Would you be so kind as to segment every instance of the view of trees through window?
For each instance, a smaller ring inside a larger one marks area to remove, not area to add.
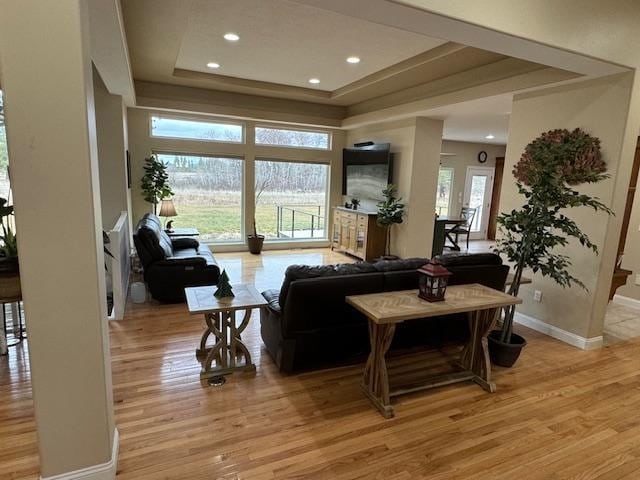
[[[169,177],[169,183],[174,193],[173,199],[178,216],[171,219],[176,227],[196,227],[201,235],[200,240],[204,242],[225,242],[242,241],[242,224],[243,220],[242,209],[243,159],[174,154],[159,154],[157,158],[166,164]]]
[[[322,149],[326,150],[330,148],[330,134],[326,132],[318,132],[262,127],[255,127],[255,143],[259,145],[265,145]]]
[[[450,167],[442,167],[441,165],[439,172],[436,202],[436,213],[440,216],[448,216],[451,202],[451,198],[453,183],[453,179],[454,169]]]
[[[258,233],[269,239],[295,239],[326,238],[326,197],[329,165],[278,161],[257,160],[255,169],[257,202],[256,209],[256,221]]]
[[[180,119],[178,118],[168,118],[156,116],[151,116],[151,134],[155,137],[187,139],[236,143],[243,143],[243,126],[234,124],[219,123],[207,121]]]

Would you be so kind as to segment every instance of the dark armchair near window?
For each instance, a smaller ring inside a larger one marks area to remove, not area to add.
[[[220,270],[209,248],[205,245],[200,245],[198,241],[192,238],[178,238],[172,239],[164,232],[159,217],[148,212],[137,224],[134,235],[134,243],[144,271],[144,279],[148,286],[152,297],[159,301],[170,303],[185,302],[184,287],[214,285],[218,282]]]

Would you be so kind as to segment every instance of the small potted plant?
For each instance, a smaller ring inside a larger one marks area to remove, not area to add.
[[[0,198],[0,222],[2,233],[0,236],[2,243],[0,246],[0,293],[4,299],[15,298],[21,298],[21,287],[18,258],[17,239],[12,227],[12,223],[11,218],[14,213],[14,207],[7,204],[7,199]]]
[[[162,200],[173,195],[173,192],[170,187],[168,181],[167,165],[158,159],[156,154],[151,154],[145,161],[144,169],[145,173],[141,180],[141,187],[144,199],[153,205],[153,213],[157,215],[157,205]]]
[[[247,236],[247,240],[248,246],[250,253],[255,254],[261,254],[265,238],[264,235],[260,235],[257,231],[256,216],[256,211],[258,206],[259,200],[262,194],[269,184],[269,180],[265,179],[260,185],[261,186],[256,186],[256,191],[255,204],[253,220],[253,233]]]
[[[391,255],[391,229],[393,225],[403,223],[404,209],[405,205],[401,201],[402,199],[396,197],[397,186],[390,184],[382,191],[385,201],[378,203],[377,224],[386,229],[385,255],[382,259],[389,260],[396,259],[399,257]]]
[[[571,262],[569,256],[553,251],[558,247],[566,247],[571,237],[575,238],[580,244],[598,254],[598,249],[580,229],[575,222],[566,216],[566,209],[584,206],[612,215],[611,210],[596,198],[579,192],[571,187],[585,183],[595,183],[607,178],[606,165],[601,156],[599,140],[578,129],[571,131],[560,129],[544,133],[528,145],[513,171],[519,193],[524,196],[526,203],[519,209],[501,214],[497,220],[500,234],[495,251],[506,256],[513,263],[515,271],[508,293],[517,297],[524,269],[528,269],[551,278],[564,288],[574,285],[586,288],[582,282],[569,273]],[[508,367],[514,365],[527,341],[513,332],[515,306],[506,308],[501,330],[492,331],[488,338],[490,355],[493,363]]]

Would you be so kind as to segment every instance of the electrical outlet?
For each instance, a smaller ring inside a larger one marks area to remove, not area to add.
[[[640,274],[636,274],[635,279],[635,285],[640,286]]]
[[[542,300],[542,292],[539,290],[535,290],[534,293],[533,297],[534,301],[539,302],[543,301]]]

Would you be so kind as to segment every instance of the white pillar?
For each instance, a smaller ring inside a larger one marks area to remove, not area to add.
[[[411,162],[405,162],[404,168],[410,167],[410,172],[408,194],[404,199],[406,206],[406,214],[405,221],[394,233],[397,237],[397,246],[399,254],[402,258],[417,257],[431,257],[435,216],[435,210],[443,127],[443,121],[418,116],[415,120],[415,128],[411,152]]]
[[[91,63],[90,59],[87,2],[80,0],[57,0],[53,2],[0,0],[0,62],[2,66],[2,84],[6,97],[6,116],[24,305],[29,324],[29,350],[41,469],[41,476],[45,478],[86,468],[102,472],[106,478],[115,476],[112,453],[117,434],[114,427],[109,345],[106,314],[99,189]]]

